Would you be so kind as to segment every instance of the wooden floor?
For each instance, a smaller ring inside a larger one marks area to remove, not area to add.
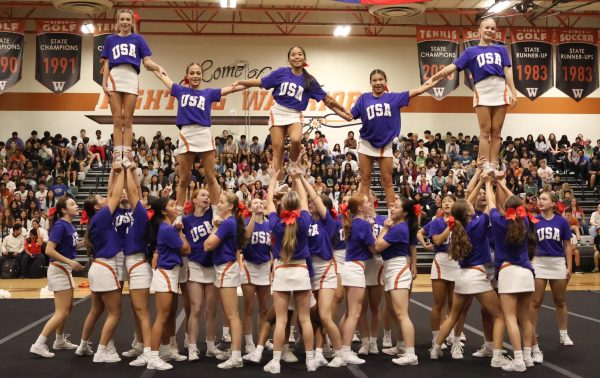
[[[18,299],[28,299],[51,298],[53,294],[45,289],[48,280],[44,278],[42,279],[0,279],[0,299],[8,297]],[[580,291],[591,290],[600,291],[600,274],[596,273],[587,273],[580,275],[573,275],[568,286],[568,290],[575,291]],[[413,292],[431,292],[431,282],[428,274],[419,274],[414,284]],[[82,298],[89,295],[89,288],[87,288],[87,279],[83,278],[75,278],[76,289],[75,294],[75,298]],[[127,292],[127,284],[126,282],[124,292]]]

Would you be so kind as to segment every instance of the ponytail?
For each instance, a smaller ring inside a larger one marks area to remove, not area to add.
[[[419,228],[418,223],[418,216],[415,211],[416,204],[414,200],[406,198],[401,199],[402,207],[406,215],[406,222],[408,226],[409,232],[409,241],[416,240],[416,236]]]
[[[368,199],[366,195],[362,193],[358,193],[350,197],[348,201],[348,207],[347,212],[343,215],[342,222],[344,230],[345,239],[348,240],[351,236],[351,229],[353,216],[356,216],[358,212],[358,208],[365,203]]]
[[[448,251],[449,255],[453,260],[458,261],[463,259],[471,253],[473,247],[469,237],[466,232],[465,228],[469,219],[470,204],[464,199],[459,199],[452,205],[451,212],[455,220],[451,229],[451,239]]]
[[[281,245],[280,258],[284,263],[288,263],[296,251],[297,243],[297,223],[295,220],[294,222],[286,223]],[[300,210],[301,204],[299,194],[293,190],[284,195],[281,201],[281,213],[283,210],[292,211],[296,211]]]
[[[151,258],[155,251],[157,246],[157,236],[160,224],[165,217],[164,212],[170,200],[170,197],[148,197],[148,203],[150,204],[153,215],[151,219],[147,222],[146,226],[147,242],[147,246],[146,257]]]
[[[525,226],[524,219],[521,217],[517,217],[513,220],[511,219],[507,219],[507,232],[505,240],[508,245],[518,245],[522,244],[525,240],[527,230]],[[522,200],[518,197],[513,195],[507,199],[505,205],[506,211],[512,208],[514,210],[518,207],[523,205]]]

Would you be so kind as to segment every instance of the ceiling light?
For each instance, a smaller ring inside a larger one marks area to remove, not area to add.
[[[351,26],[349,25],[338,25],[335,29],[333,35],[337,37],[346,37],[350,34],[351,30]]]
[[[94,33],[95,28],[93,23],[90,21],[86,22],[84,22],[81,26],[81,32],[84,34],[90,34]]]
[[[499,13],[511,7],[513,3],[509,0],[498,0],[486,11],[486,15],[494,14]]]
[[[237,0],[220,0],[220,6],[223,8],[236,8],[237,4]]]

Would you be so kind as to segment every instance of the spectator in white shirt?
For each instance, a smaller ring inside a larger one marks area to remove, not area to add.
[[[590,217],[590,235],[595,238],[597,229],[600,227],[600,205],[598,205],[597,210],[592,213]]]
[[[90,152],[95,153],[99,153],[103,162],[106,158],[105,151],[105,147],[108,146],[108,142],[106,139],[102,138],[101,132],[100,130],[96,130],[96,134],[95,138],[91,138],[89,144],[89,148]]]
[[[13,226],[13,230],[11,234],[7,235],[3,240],[1,246],[0,267],[11,254],[14,257],[24,251],[24,246],[25,238],[22,234],[23,229],[21,225],[17,223]]]
[[[541,161],[540,159],[540,166],[538,169],[538,175],[541,179],[543,185],[550,184],[552,184],[553,180],[554,174],[553,170],[547,165],[547,161],[546,159],[542,159]]]
[[[356,160],[353,160],[353,156],[352,153],[348,152],[347,154],[346,152],[346,160],[345,160],[341,163],[341,167],[342,171],[343,172],[345,168],[344,168],[346,164],[350,164],[352,171],[355,172],[358,170],[358,164]]]
[[[249,169],[244,169],[243,173],[241,174],[243,175],[238,178],[238,187],[241,187],[242,184],[246,184],[247,186],[252,185],[256,181],[252,175],[250,175],[250,173]]]
[[[416,148],[415,149],[415,156],[418,156],[420,151],[424,151],[424,155],[426,158],[429,154],[429,150],[428,148],[424,146],[424,141],[421,139],[419,139],[417,143],[418,143],[418,147]]]
[[[255,180],[260,181],[263,186],[268,186],[270,180],[270,176],[268,173],[267,165],[266,164],[262,164],[260,169],[257,172],[257,174]]]

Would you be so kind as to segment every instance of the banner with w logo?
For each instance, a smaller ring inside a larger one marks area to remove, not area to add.
[[[5,91],[12,87],[21,79],[25,22],[23,19],[18,21],[0,21],[0,93]]]
[[[458,48],[460,33],[459,29],[437,27],[417,26],[417,34],[418,57],[421,83],[425,83],[428,79],[446,66],[451,64],[458,57]],[[453,73],[445,79],[439,82],[428,92],[437,100],[441,100],[447,96],[459,86],[458,73]]]
[[[81,21],[75,20],[38,20],[36,24],[37,35],[36,40],[36,80],[54,93],[62,93],[68,90],[79,81],[81,64],[82,46]]]
[[[556,54],[556,68],[557,76],[556,87],[561,91],[578,102],[596,90],[599,86],[598,63],[598,37],[597,30],[593,29],[556,29],[556,36],[557,49]]]
[[[552,53],[552,30],[548,29],[515,27],[511,28],[511,40],[512,70],[516,89],[522,94],[531,100],[534,100],[546,92],[554,86],[554,71]]]
[[[463,29],[463,48],[466,49],[470,47],[479,45],[480,40],[480,36],[479,29]],[[506,29],[496,29],[496,36],[493,41],[494,44],[505,45],[506,39]],[[473,90],[474,84],[471,72],[467,68],[463,71],[465,76],[464,81],[465,85],[470,89]]]

